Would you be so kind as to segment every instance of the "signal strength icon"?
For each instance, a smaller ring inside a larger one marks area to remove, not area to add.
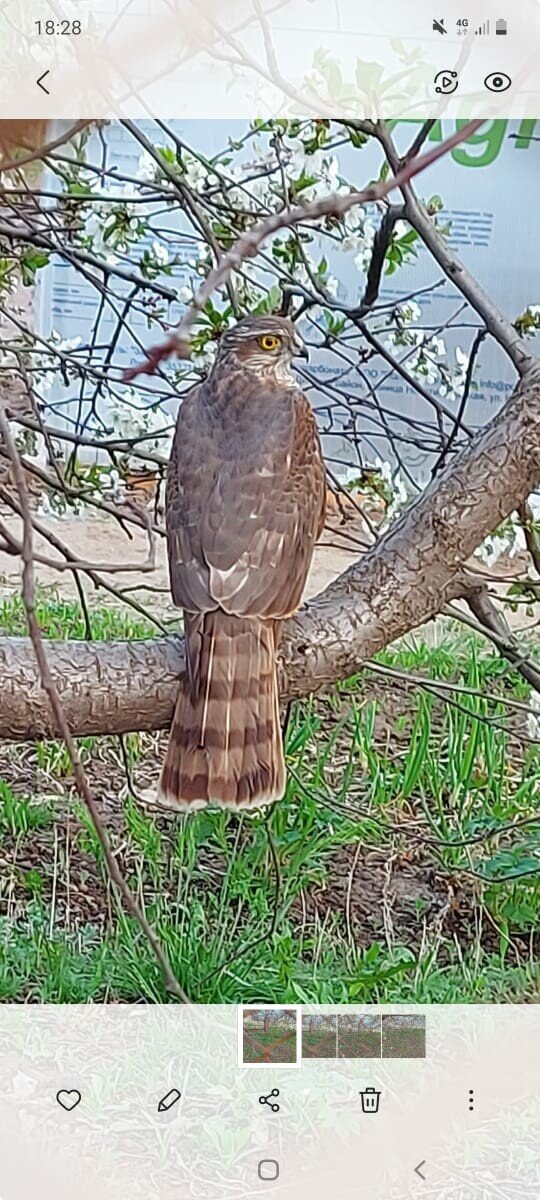
[[[490,25],[489,19],[485,21],[485,22],[475,29],[475,35],[489,35]]]

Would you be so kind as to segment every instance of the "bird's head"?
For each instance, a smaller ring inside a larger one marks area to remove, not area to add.
[[[225,332],[220,339],[216,363],[235,361],[240,367],[251,369],[260,374],[267,373],[275,374],[278,378],[288,376],[290,364],[295,357],[308,358],[308,352],[292,321],[284,317],[268,315],[266,316],[246,317]]]

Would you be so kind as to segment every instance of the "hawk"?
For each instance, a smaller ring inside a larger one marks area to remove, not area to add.
[[[275,316],[245,317],[221,336],[215,363],[207,378],[187,394],[179,410],[166,484],[166,523],[172,599],[184,612],[186,671],[180,686],[156,802],[170,808],[191,810],[211,804],[234,809],[262,806],[283,797],[286,781],[278,696],[276,657],[283,622],[299,608],[316,541],[323,529],[326,497],[325,474],[315,416],[289,368],[295,355],[307,358],[306,348],[290,320]]]

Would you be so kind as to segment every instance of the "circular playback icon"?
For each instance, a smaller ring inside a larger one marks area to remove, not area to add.
[[[456,71],[450,70],[441,70],[434,76],[435,93],[448,95],[453,93],[457,90],[459,83],[458,75]]]

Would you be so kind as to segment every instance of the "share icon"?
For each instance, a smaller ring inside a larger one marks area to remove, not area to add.
[[[267,1104],[270,1108],[272,1112],[280,1112],[280,1105],[276,1103],[272,1103],[272,1098],[277,1097],[280,1095],[279,1089],[275,1088],[267,1095],[261,1095],[259,1098],[259,1103],[263,1105]]]

